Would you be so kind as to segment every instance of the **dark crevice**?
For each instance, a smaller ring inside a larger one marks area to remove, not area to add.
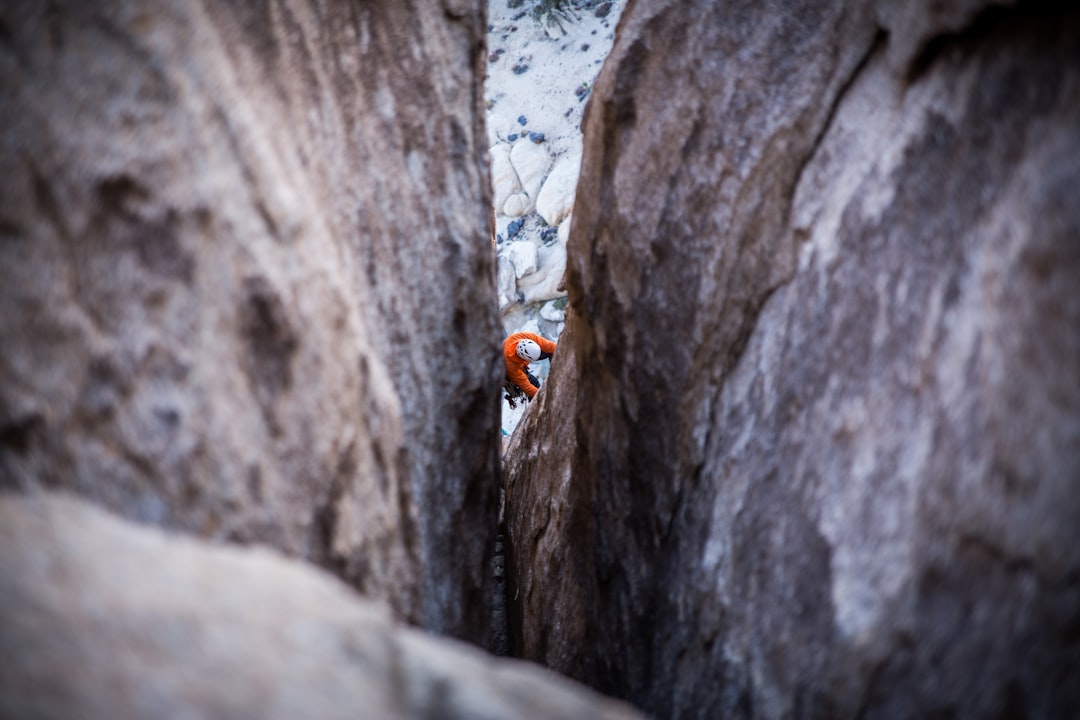
[[[942,33],[931,37],[923,43],[908,67],[905,79],[908,84],[913,84],[926,74],[931,67],[949,52],[964,51],[981,46],[996,29],[1003,26],[1014,27],[1021,21],[1029,19],[1053,19],[1060,22],[1062,4],[1053,0],[1032,0],[1028,2],[1007,6],[988,6],[978,13],[966,27],[956,31]]]
[[[363,582],[357,583],[358,578],[349,577],[346,559],[334,552],[334,543],[340,512],[339,507],[344,494],[344,482],[340,476],[333,479],[326,501],[317,511],[315,517],[317,536],[320,548],[318,557],[312,558],[330,572],[352,584],[362,591]],[[341,463],[351,468],[351,453],[346,453],[348,460],[343,459]],[[346,468],[339,468],[339,472]]]
[[[34,435],[45,428],[45,417],[39,414],[31,414],[13,419],[0,425],[0,449],[9,449],[20,455],[24,455],[29,451]]]
[[[1011,553],[1006,549],[994,543],[987,538],[972,534],[964,534],[957,539],[958,554],[974,553],[1002,566],[1010,574],[1025,574],[1033,576],[1045,589],[1059,591],[1080,585],[1080,571],[1074,571],[1060,578],[1048,577],[1033,558]]]
[[[489,603],[490,637],[489,649],[495,656],[510,656],[509,618],[508,613],[507,581],[509,568],[508,534],[505,524],[500,520],[497,531],[491,565],[491,586]]]
[[[240,311],[241,335],[247,347],[248,377],[268,425],[276,436],[282,431],[274,410],[277,398],[290,390],[293,384],[293,361],[300,346],[298,335],[289,317],[288,306],[267,278],[260,276],[250,276],[243,280],[243,299]]]

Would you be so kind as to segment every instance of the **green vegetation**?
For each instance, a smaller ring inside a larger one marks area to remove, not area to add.
[[[555,24],[565,32],[562,23],[563,19],[568,22],[579,19],[574,10],[572,0],[538,0],[531,11],[531,15],[534,20],[548,25]]]

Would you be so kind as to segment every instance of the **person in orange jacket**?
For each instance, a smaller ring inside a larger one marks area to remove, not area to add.
[[[508,382],[523,391],[531,400],[539,390],[539,380],[526,370],[530,363],[551,357],[556,349],[556,343],[531,332],[512,333],[503,343],[503,352]]]

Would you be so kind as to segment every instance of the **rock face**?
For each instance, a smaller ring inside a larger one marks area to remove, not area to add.
[[[68,488],[132,519],[215,539],[268,544],[332,569],[363,593],[390,602],[398,618],[482,643],[486,626],[482,589],[497,511],[498,322],[489,238],[490,198],[481,86],[485,22],[482,2],[447,2],[437,14],[425,3],[330,3],[284,0],[261,3],[139,3],[8,1],[0,12],[0,347],[0,486]],[[435,374],[431,363],[450,349],[456,359]]]
[[[221,717],[236,718],[462,718],[640,718],[630,706],[607,699],[532,664],[496,659],[468,645],[396,627],[383,607],[360,598],[327,574],[264,549],[219,547],[123,522],[81,501],[60,497],[7,498],[0,499],[0,624],[0,713],[3,717],[68,719]]]
[[[517,653],[634,702],[656,717],[1070,717],[1080,710],[1080,298],[1080,14],[1046,3],[1004,9],[970,1],[930,10],[908,3],[638,3],[627,8],[586,112],[585,147],[567,259],[571,309],[548,382],[507,451],[508,511]]]

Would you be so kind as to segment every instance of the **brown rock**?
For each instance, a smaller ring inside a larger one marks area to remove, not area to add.
[[[365,594],[388,601],[399,618],[483,643],[487,623],[482,591],[496,514],[498,341],[493,262],[487,241],[490,199],[481,90],[484,26],[480,3],[445,2],[445,14],[407,3],[158,3],[152,7],[102,0],[91,2],[7,2],[0,11],[0,347],[0,486],[68,488],[131,518],[215,539],[268,544],[334,570]]]
[[[725,4],[640,2],[628,8],[587,110],[584,157],[569,245],[567,284],[573,309],[546,387],[509,448],[506,465],[518,653],[636,703],[655,717],[1067,717],[1080,709],[1077,619],[1080,615],[1080,493],[1080,294],[1080,203],[1071,201],[1080,178],[1080,16],[1046,5],[1001,9],[966,2],[929,12],[898,3]]]
[[[640,718],[638,712],[527,662],[497,659],[467,644],[437,638],[394,624],[384,606],[363,599],[328,574],[263,548],[220,547],[124,522],[71,497],[7,497],[0,502],[0,717],[78,719],[217,717],[234,718],[461,718]]]

